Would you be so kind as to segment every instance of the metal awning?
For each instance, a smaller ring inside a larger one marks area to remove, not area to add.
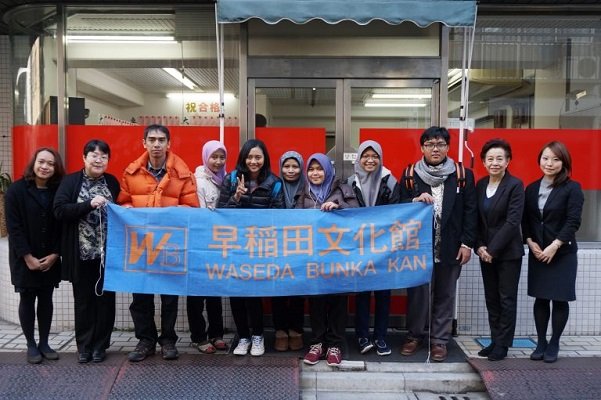
[[[240,23],[255,18],[259,19],[269,24],[275,24],[283,20],[289,20],[298,24],[306,23],[312,20],[321,20],[329,24],[336,24],[342,21],[352,21],[363,26],[374,20],[381,20],[389,24],[395,25],[409,20],[422,28],[434,23],[441,23],[451,27],[471,27],[475,24],[476,10],[476,1],[468,0],[217,0],[217,17],[219,23]]]

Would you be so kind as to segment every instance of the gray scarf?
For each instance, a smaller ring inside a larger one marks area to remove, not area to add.
[[[435,166],[430,165],[425,162],[423,158],[415,164],[415,172],[425,183],[432,187],[435,187],[440,185],[446,180],[448,176],[452,174],[456,171],[455,163],[449,156],[443,162]]]

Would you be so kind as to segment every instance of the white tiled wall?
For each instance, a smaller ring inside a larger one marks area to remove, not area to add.
[[[601,249],[580,249],[578,255],[578,271],[576,285],[576,301],[570,303],[570,314],[568,324],[565,331],[566,335],[601,335],[601,272],[598,267],[601,263]],[[458,333],[469,335],[489,335],[487,315],[480,269],[477,259],[473,258],[464,268],[459,282],[458,313]],[[518,307],[516,335],[532,335],[536,332],[532,315],[533,299],[527,296],[527,255],[523,259],[518,295]]]
[[[12,96],[10,70],[10,46],[9,37],[5,35],[0,35],[0,162],[2,165],[2,171],[11,173],[12,159],[11,133],[12,123]]]

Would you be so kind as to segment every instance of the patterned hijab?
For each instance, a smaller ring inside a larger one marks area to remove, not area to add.
[[[227,158],[227,151],[224,145],[220,141],[212,140],[205,143],[202,150],[202,159],[205,171],[211,176],[211,180],[220,187],[226,174],[226,167],[224,163],[223,167],[215,174],[207,165],[209,159],[214,152],[218,150],[223,150]]]
[[[320,204],[321,204],[327,199],[330,194],[332,185],[335,178],[335,170],[329,158],[324,153],[315,153],[309,157],[306,167],[306,172],[307,172],[312,161],[317,161],[323,169],[325,174],[324,181],[319,185],[315,185],[307,178],[307,183],[309,181],[310,191],[317,199]]]
[[[357,158],[354,164],[354,169],[364,202],[366,206],[375,206],[382,178],[383,166],[383,156],[381,146],[376,141],[368,140],[360,144],[357,153]],[[377,169],[372,172],[366,172],[361,164],[360,159],[363,153],[370,148],[380,157],[380,163]]]
[[[304,185],[305,179],[303,173],[304,165],[302,156],[298,152],[292,151],[288,151],[283,154],[280,158],[280,163],[279,161],[281,179],[283,184],[283,190],[285,197],[286,208],[294,208],[294,198],[299,188]],[[284,164],[288,159],[292,159],[296,160],[300,168],[301,173],[299,177],[295,182],[290,182],[283,178],[282,168]]]

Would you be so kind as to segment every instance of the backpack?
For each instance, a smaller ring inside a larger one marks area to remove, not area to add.
[[[462,193],[466,185],[466,177],[465,168],[462,162],[455,162],[456,169],[457,183],[457,193]],[[413,163],[407,166],[404,171],[403,176],[405,179],[405,185],[407,189],[412,193],[415,189],[415,185],[414,172],[415,164]]]
[[[231,191],[232,193],[235,192],[237,184],[237,170],[235,169],[230,173],[230,177]],[[281,185],[282,185],[281,181],[277,180],[273,186],[272,189],[270,196],[273,199],[275,199],[281,189]]]

